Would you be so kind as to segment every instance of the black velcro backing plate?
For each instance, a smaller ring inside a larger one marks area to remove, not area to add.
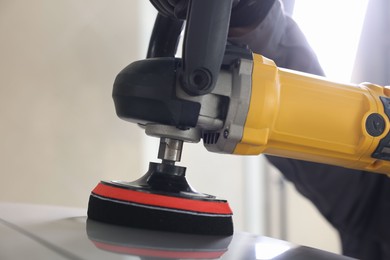
[[[153,207],[146,207],[142,205],[132,204],[116,200],[102,198],[92,194],[89,199],[88,212],[88,217],[94,220],[112,224],[145,229],[184,233],[208,235],[216,235],[229,236],[233,234],[233,227],[232,216],[218,216],[195,214],[183,211],[168,211],[163,208]]]

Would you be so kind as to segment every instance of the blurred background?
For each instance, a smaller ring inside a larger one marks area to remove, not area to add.
[[[86,208],[90,192],[101,179],[134,180],[146,172],[149,161],[157,161],[158,140],[146,136],[141,128],[117,118],[111,96],[113,81],[118,72],[131,62],[145,57],[156,12],[149,2],[144,0],[86,0],[82,1],[70,0],[0,0],[0,151],[0,201],[70,206]],[[206,151],[201,144],[186,144],[184,148],[181,165],[186,166],[188,180],[199,191],[216,195],[228,200],[233,208],[236,230],[257,233],[335,252],[340,250],[337,234],[323,219],[309,202],[298,194],[292,185],[285,182],[273,167],[267,164],[262,156],[246,157],[213,154]],[[389,39],[382,24],[389,24],[389,15],[382,10],[390,10],[386,0],[351,0],[335,1],[286,0],[284,5],[304,31],[317,54],[328,76],[336,80],[357,82],[370,81],[380,84],[389,84],[389,74],[382,69],[389,67]]]

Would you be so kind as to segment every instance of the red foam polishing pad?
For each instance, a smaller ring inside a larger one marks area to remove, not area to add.
[[[180,193],[165,193],[157,192],[155,193],[151,190],[133,189],[131,185],[120,185],[113,182],[100,182],[91,193],[89,202],[88,213],[88,217],[95,220],[113,224],[121,225],[138,228],[176,232],[198,234],[221,235],[230,235],[233,233],[232,212],[227,201],[214,198],[206,198]]]

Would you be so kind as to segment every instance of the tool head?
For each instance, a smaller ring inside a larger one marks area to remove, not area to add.
[[[191,187],[185,179],[185,168],[164,163],[150,163],[149,170],[143,177],[136,181],[132,182],[100,182],[92,192],[90,196],[88,211],[88,217],[95,220],[113,224],[146,229],[195,234],[216,235],[230,235],[233,233],[232,212],[226,200],[219,199],[214,196],[196,192]]]

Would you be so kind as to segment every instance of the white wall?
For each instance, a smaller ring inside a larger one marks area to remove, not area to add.
[[[90,190],[95,186],[100,179],[133,179],[140,171],[139,155],[141,133],[137,127],[118,119],[115,113],[111,96],[113,80],[118,72],[131,61],[141,57],[137,39],[140,32],[137,7],[140,1],[119,0],[115,1],[91,0],[80,1],[74,0],[61,1],[41,0],[32,1],[14,0],[2,0],[0,4],[0,132],[1,136],[0,151],[0,200],[79,206],[86,207]]]
[[[287,183],[286,187],[287,201],[287,225],[288,227],[286,239],[291,242],[301,245],[309,246],[315,248],[319,248],[331,252],[340,253],[341,249],[340,240],[337,232],[325,219],[312,204],[312,203],[297,192],[291,183]]]
[[[265,185],[266,191],[266,205],[264,213],[264,217],[267,221],[266,231],[265,235],[289,241],[296,244],[320,249],[340,254],[341,250],[338,234],[334,228],[330,225],[309,200],[303,197],[295,188],[292,183],[286,181],[275,167],[270,165],[266,175],[266,181]]]

